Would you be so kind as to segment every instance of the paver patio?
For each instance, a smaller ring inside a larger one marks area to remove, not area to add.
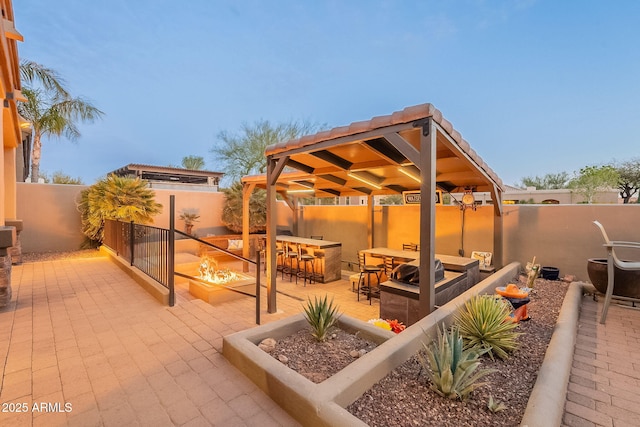
[[[29,263],[12,267],[13,303],[0,311],[0,362],[2,369],[0,426],[111,425],[159,425],[290,426],[299,425],[221,356],[223,335],[254,326],[255,304],[251,297],[213,307],[191,297],[183,284],[177,287],[176,307],[163,307],[107,258],[89,258]],[[602,303],[584,296],[564,421],[566,426],[602,426],[640,425],[640,363],[637,359],[640,349],[640,312],[612,306],[605,326],[598,323]],[[333,295],[344,312],[364,320],[378,316],[377,300],[370,306],[365,299],[357,302],[346,281],[302,287],[285,281],[278,288],[292,296],[278,295],[278,314],[266,314],[266,298],[262,299],[262,324],[299,312],[306,294]]]

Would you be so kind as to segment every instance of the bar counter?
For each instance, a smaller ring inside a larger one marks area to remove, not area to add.
[[[341,272],[342,246],[341,242],[314,239],[283,235],[276,235],[276,241],[293,245],[300,245],[301,249],[306,249],[307,253],[316,257],[315,262],[315,269],[317,280],[320,282],[325,283],[341,279]]]

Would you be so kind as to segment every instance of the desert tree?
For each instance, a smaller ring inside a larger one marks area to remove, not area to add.
[[[545,189],[560,189],[567,188],[571,178],[569,173],[565,172],[560,172],[558,173],[549,173],[543,176],[527,177],[522,178],[520,188],[533,187],[540,190]]]
[[[640,158],[633,158],[633,159],[617,163],[615,166],[619,176],[618,185],[619,193],[625,204],[629,203],[630,199],[640,190]]]
[[[619,177],[618,171],[612,165],[605,165],[601,166],[587,166],[580,169],[575,178],[570,181],[569,187],[578,193],[583,195],[586,203],[593,203],[593,199],[597,191],[608,190],[613,188],[617,188]]]
[[[259,120],[253,124],[243,123],[238,133],[223,131],[217,135],[217,141],[210,151],[213,155],[214,159],[224,165],[225,178],[233,182],[246,175],[266,173],[266,163],[265,150],[267,146],[299,137],[317,131],[321,126],[305,121],[294,121],[272,125],[268,120]]]

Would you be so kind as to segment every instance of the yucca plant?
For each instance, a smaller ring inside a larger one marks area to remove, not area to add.
[[[517,324],[510,319],[511,305],[505,299],[491,295],[476,295],[468,300],[463,308],[456,314],[454,322],[458,327],[462,336],[466,343],[466,347],[486,350],[493,360],[494,353],[502,359],[508,358],[508,353],[514,351],[518,346],[516,339],[520,334],[515,331]]]
[[[339,317],[338,307],[334,305],[333,298],[329,302],[325,294],[324,298],[319,299],[314,296],[314,302],[309,298],[306,306],[304,306],[305,317],[312,329],[312,335],[320,342],[325,341],[329,330],[336,323]]]
[[[431,382],[431,388],[442,396],[453,399],[457,398],[465,400],[472,391],[486,384],[478,381],[495,370],[488,369],[478,369],[480,364],[479,358],[483,351],[472,348],[463,348],[463,338],[459,334],[458,328],[454,326],[445,331],[444,325],[442,333],[438,327],[438,339],[428,346],[422,343],[428,358],[418,357]]]

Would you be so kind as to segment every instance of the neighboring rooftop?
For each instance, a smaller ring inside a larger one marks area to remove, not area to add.
[[[204,170],[196,170],[180,168],[137,164],[129,164],[107,174],[114,174],[118,176],[128,176],[133,175],[145,180],[152,182],[160,182],[189,184],[212,185],[217,186],[224,173]]]

